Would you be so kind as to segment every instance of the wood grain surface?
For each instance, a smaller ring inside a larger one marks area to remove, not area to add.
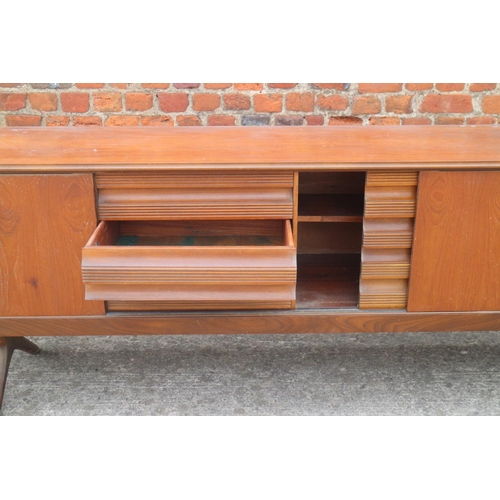
[[[70,175],[0,175],[0,316],[89,315],[104,314],[104,302],[84,301],[84,288],[81,276],[81,250],[96,227],[96,219],[93,182],[90,174]]]
[[[448,163],[450,168],[459,168],[457,162],[467,169],[467,163],[476,162],[494,168],[500,167],[500,127],[420,126],[385,126],[381,127],[171,127],[165,128],[151,127],[101,128],[69,127],[1,128],[0,133],[0,164],[5,166],[26,165],[42,166],[71,165],[87,165],[96,170],[105,165],[172,165],[209,164],[224,168],[231,164],[244,165],[254,171],[259,163],[269,169],[271,164],[343,164],[347,165],[364,164],[369,169],[381,169],[380,163],[426,164],[421,168],[435,168],[437,164]]]
[[[221,312],[179,313],[175,312],[161,313],[109,313],[105,316],[10,318],[0,318],[0,330],[4,336],[37,336],[112,335],[221,334],[286,334],[300,333],[309,334],[394,332],[392,333],[451,331],[491,331],[500,330],[500,312],[438,313],[412,313],[396,311],[358,311],[352,310],[328,310],[268,312],[264,311],[247,312],[243,311]]]
[[[435,172],[422,173],[420,179],[408,307],[408,311],[487,311],[500,310],[500,172]]]

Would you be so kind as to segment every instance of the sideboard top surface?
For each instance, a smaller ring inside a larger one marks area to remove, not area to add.
[[[178,127],[166,128],[147,127],[101,128],[33,127],[0,129],[0,172],[19,171],[19,165],[29,166],[31,170],[85,170],[126,168],[181,169],[285,169],[292,170],[398,168],[414,169],[443,168],[500,168],[500,127],[492,126],[465,127],[455,126],[396,126],[362,127]]]

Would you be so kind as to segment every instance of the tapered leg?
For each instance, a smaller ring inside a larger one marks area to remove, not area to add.
[[[15,348],[31,354],[37,354],[40,352],[40,348],[35,344],[24,337],[14,337],[8,338],[0,337],[0,409],[2,405],[7,376],[11,358]]]

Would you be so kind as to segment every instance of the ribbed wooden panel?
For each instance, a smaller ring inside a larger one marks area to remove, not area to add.
[[[221,220],[262,219],[291,219],[293,215],[292,209],[288,205],[284,206],[273,205],[272,207],[235,205],[229,206],[223,206],[219,205],[189,207],[181,206],[174,209],[170,207],[135,207],[131,206],[110,208],[101,206],[99,212],[99,218],[102,220],[145,220],[203,220],[207,219],[212,220]]]
[[[257,300],[263,303],[267,302],[290,301],[295,300],[295,283],[273,284],[241,284],[237,283],[229,284],[206,284],[202,283],[174,284],[168,282],[163,284],[140,283],[136,284],[98,283],[85,283],[86,298],[92,300],[103,300],[116,301],[120,300],[137,301],[182,301],[199,302],[214,301],[223,304],[227,301],[233,303],[237,301],[244,303]]]
[[[278,301],[274,302],[268,301],[226,301],[222,302],[212,301],[107,301],[107,311],[175,311],[218,310],[244,310],[267,309],[290,309],[292,305],[291,301]]]
[[[98,205],[100,220],[155,220],[174,219],[178,220],[223,219],[245,219],[250,218],[273,219],[293,219],[293,203],[292,188],[286,188],[280,187],[270,188],[264,184],[259,187],[250,187],[243,184],[238,188],[203,188],[129,189],[99,189]]]
[[[369,279],[390,278],[408,278],[409,275],[410,263],[403,264],[401,263],[386,263],[382,264],[376,263],[365,262],[362,269],[361,278]]]
[[[406,308],[407,296],[408,280],[404,279],[390,279],[383,279],[373,280],[365,279],[360,281],[360,309],[402,309]]]
[[[262,219],[293,219],[293,173],[265,173],[183,172],[133,172],[131,173],[96,173],[96,184],[99,191],[98,201],[99,219],[104,220],[147,220]]]
[[[367,173],[365,193],[365,210],[363,228],[363,243],[360,286],[360,309],[401,309],[407,307],[408,279],[410,271],[410,261],[416,203],[416,192],[418,180],[418,173],[379,172],[381,173]]]
[[[363,230],[363,248],[411,248],[413,235],[413,218],[407,218],[405,219],[364,219]]]
[[[172,188],[227,188],[243,186],[257,188],[265,186],[293,188],[293,172],[263,172],[257,173],[219,172],[175,172],[147,171],[145,172],[99,172],[95,174],[95,181],[97,189],[159,189],[167,187]]]
[[[256,269],[233,268],[229,269],[201,268],[169,268],[171,269],[137,267],[121,268],[104,270],[100,267],[85,267],[82,272],[83,282],[128,284],[139,283],[149,284],[182,283],[205,284],[210,283],[267,284],[290,282],[294,283],[296,279],[296,268],[272,269],[268,268]]]
[[[393,183],[386,186],[376,185],[378,186],[367,186],[365,193],[365,217],[370,218],[391,218],[414,217],[416,206],[416,186],[398,186]],[[371,173],[367,173],[367,179],[371,177]]]
[[[361,278],[370,279],[382,279],[387,278],[408,279],[410,267],[410,253],[409,249],[378,249],[364,248],[362,252],[362,257]]]
[[[418,172],[381,172],[377,173],[369,173],[366,180],[366,187],[383,186],[417,186],[418,178]]]

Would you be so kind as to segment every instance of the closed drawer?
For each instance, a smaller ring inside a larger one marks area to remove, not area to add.
[[[87,300],[107,300],[111,310],[162,310],[255,308],[260,309],[290,308],[295,298],[296,270],[296,250],[294,246],[290,221],[205,221],[101,222],[82,252],[82,274]]]
[[[127,172],[99,173],[95,176],[98,193],[98,211],[100,220],[193,220],[224,219],[228,220],[257,219],[291,219],[293,215],[293,173],[269,173],[205,172]]]

